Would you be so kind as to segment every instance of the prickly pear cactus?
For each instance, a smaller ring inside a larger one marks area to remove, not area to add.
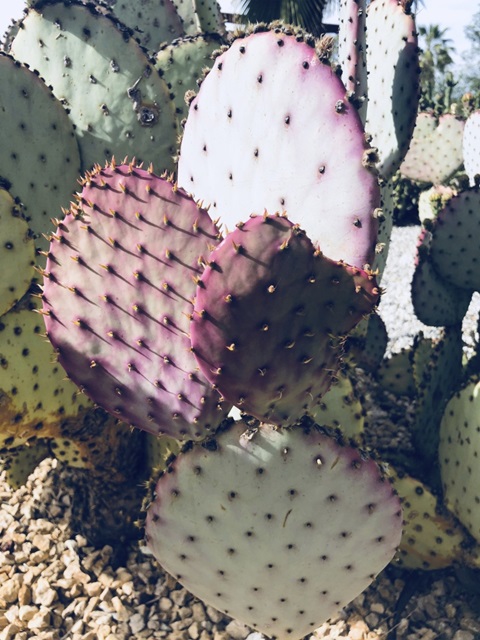
[[[399,167],[408,149],[415,124],[419,93],[419,82],[418,43],[414,16],[410,8],[411,0],[374,0],[369,4],[366,22],[366,55],[367,89],[365,117],[365,131],[372,136],[372,144],[378,149],[379,159],[378,169],[385,179],[391,178]]]
[[[11,448],[4,443],[0,448],[0,471],[4,471],[6,481],[11,488],[17,489],[25,484],[29,476],[43,459],[51,456],[51,452],[47,440],[37,439],[33,439],[33,441],[27,441],[22,445]]]
[[[432,237],[430,232],[424,229],[420,235],[418,243],[415,269],[411,285],[412,302],[415,314],[420,321],[426,325],[442,327],[455,325],[461,323],[470,303],[472,296],[472,290],[461,288],[450,283],[439,272],[435,267],[431,254]]]
[[[220,217],[224,226],[230,230],[249,215],[287,211],[289,220],[300,225],[326,256],[362,268],[373,261],[377,227],[373,212],[379,205],[379,190],[372,166],[376,156],[366,143],[358,114],[348,101],[343,84],[328,64],[319,59],[313,47],[290,32],[279,29],[257,33],[235,40],[229,49],[217,58],[214,66],[203,82],[196,98],[191,102],[181,147],[179,165],[179,184],[210,208],[212,215]],[[309,97],[304,100],[297,99],[301,94]]]
[[[5,189],[0,188],[0,267],[2,275],[0,283],[0,317],[15,305],[26,292],[29,287],[34,276],[35,256],[35,249],[33,239],[30,234],[28,225],[22,216],[22,209]]]
[[[475,186],[475,176],[480,174],[480,110],[477,110],[469,115],[465,124],[463,138],[463,153],[464,167],[470,181],[471,186]]]
[[[68,206],[76,186],[80,167],[80,157],[73,126],[64,108],[41,79],[32,70],[5,54],[0,53],[0,111],[6,119],[2,127],[2,151],[0,155],[0,176],[8,181],[12,196],[20,199],[25,206],[25,215],[35,239],[38,248],[46,249],[48,244],[41,234],[50,232],[53,227],[50,218],[61,215],[61,208]]]
[[[463,528],[449,511],[443,506],[441,496],[434,494],[423,482],[403,473],[397,473],[390,465],[389,471],[393,480],[393,484],[401,500],[404,523],[404,529],[398,554],[395,560],[399,566],[410,569],[436,570],[451,566],[455,563],[477,564],[469,550],[472,546],[468,536]]]
[[[429,223],[426,221],[434,221],[439,213],[446,205],[451,198],[458,194],[452,187],[441,185],[434,185],[429,189],[420,193],[419,200],[418,212],[420,223],[424,225]]]
[[[480,452],[480,383],[477,377],[470,380],[451,398],[446,407],[440,426],[440,438],[439,455],[442,483],[445,496],[446,504],[465,526],[475,539],[480,543],[480,494],[479,490],[480,482],[478,459]]]
[[[289,429],[279,429],[266,425],[251,429],[244,421],[232,425],[203,446],[196,445],[179,456],[157,483],[155,499],[148,512],[146,528],[147,544],[162,566],[188,589],[207,603],[270,636],[300,638],[312,631],[363,590],[392,557],[401,537],[401,513],[398,499],[374,462],[361,452],[345,445],[329,432],[310,425],[297,425]]]
[[[111,164],[86,175],[80,196],[53,238],[46,267],[43,302],[48,337],[58,351],[60,363],[85,393],[120,419],[155,434],[163,433],[179,439],[204,437],[209,429],[214,429],[231,408],[225,404],[220,407],[220,397],[199,371],[190,347],[189,318],[193,310],[192,301],[203,269],[202,263],[218,240],[218,231],[206,212],[174,184],[132,164],[118,166]]]
[[[203,373],[228,401],[260,419],[287,424],[311,411],[331,385],[332,379],[339,367],[341,350],[338,343],[377,304],[379,293],[374,278],[368,273],[328,259],[315,249],[305,233],[286,219],[278,216],[257,216],[250,219],[228,235],[211,254],[195,299],[191,336],[193,351]]]
[[[177,39],[162,46],[155,55],[155,66],[170,89],[179,123],[186,117],[188,109],[185,99],[185,93],[198,90],[197,81],[202,78],[204,70],[214,65],[212,53],[226,43],[219,34],[199,34]]]
[[[54,94],[68,107],[71,120],[75,126],[82,157],[82,164],[84,171],[114,155],[122,159],[127,155],[148,159],[164,170],[172,170],[177,136],[175,115],[168,88],[128,29],[119,25],[117,21],[100,13],[92,6],[77,2],[59,2],[39,3],[27,13],[18,32],[11,45],[11,53],[19,60],[38,70],[48,84],[52,86]]]
[[[444,183],[459,169],[463,161],[462,141],[465,122],[461,119],[451,114],[444,114],[437,120],[433,113],[423,112],[418,115],[409,150],[400,168],[402,176],[419,182],[430,183],[436,185]]]
[[[184,32],[183,22],[176,9],[175,4],[172,0],[142,0],[134,2],[126,0],[104,0],[100,2],[96,0],[95,4],[107,6],[119,20],[133,31],[140,44],[152,54],[165,42],[169,42],[174,39],[183,36]]]
[[[478,236],[480,228],[480,189],[473,187],[462,192],[451,198],[439,213],[431,229],[432,240],[431,238],[430,256],[437,271],[447,282],[462,289],[480,291],[480,270],[478,266]]]

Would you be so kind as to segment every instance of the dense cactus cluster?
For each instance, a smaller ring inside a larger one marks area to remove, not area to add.
[[[10,482],[18,486],[40,459],[53,454],[71,466],[82,466],[119,503],[106,525],[127,533],[138,514],[139,481],[150,475],[146,519],[146,543],[165,569],[206,602],[273,637],[301,638],[363,590],[394,557],[406,567],[441,568],[455,561],[477,567],[479,534],[477,485],[478,373],[475,356],[463,372],[460,324],[474,290],[479,290],[476,241],[479,221],[477,118],[418,116],[418,53],[414,19],[407,0],[346,0],[342,5],[339,61],[331,62],[332,43],[283,24],[258,25],[227,35],[216,1],[146,0],[138,7],[125,1],[33,0],[20,24],[11,27],[0,55],[0,104],[11,119],[0,158],[0,259],[6,275],[0,310],[0,451]],[[419,339],[410,353],[383,360],[388,335],[376,311],[393,220],[392,178],[401,164],[403,172],[436,188],[419,244],[417,271],[411,288],[416,310],[423,321],[447,327],[437,344]],[[363,411],[352,371],[357,366],[376,371],[380,382],[392,390],[417,396],[412,438],[416,456],[377,449],[392,470],[379,462],[365,430]],[[465,165],[472,186],[446,193],[439,187],[461,164],[463,130]],[[451,163],[418,161],[422,152]],[[457,471],[464,463],[469,473],[460,479]],[[417,119],[409,156],[404,159]]]

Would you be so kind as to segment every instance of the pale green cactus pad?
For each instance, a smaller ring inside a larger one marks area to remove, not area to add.
[[[457,195],[455,190],[451,187],[440,185],[436,185],[427,190],[420,193],[419,200],[419,210],[418,210],[420,222],[423,224],[428,220],[435,220],[438,214],[453,196]]]
[[[187,115],[188,109],[185,99],[185,94],[189,91],[198,91],[197,81],[203,77],[204,70],[212,67],[214,62],[211,56],[214,51],[219,49],[224,43],[223,39],[217,34],[199,34],[195,36],[189,36],[175,40],[161,47],[155,57],[155,66],[166,83],[172,95],[179,124]]]
[[[451,114],[444,114],[437,120],[433,114],[426,112],[422,112],[417,117],[415,128],[409,149],[400,168],[402,176],[419,182],[430,183],[436,185],[444,183],[459,169],[463,161],[462,141],[465,122]]]
[[[46,249],[48,244],[41,234],[53,231],[52,217],[62,217],[62,207],[67,207],[77,186],[77,179],[80,169],[80,157],[73,126],[64,108],[41,79],[32,71],[9,56],[0,53],[0,113],[7,114],[2,122],[2,151],[0,155],[0,176],[9,181],[11,195],[19,198],[25,206],[25,212],[30,228],[35,235],[36,243],[39,248]]]
[[[30,285],[34,275],[35,255],[35,249],[33,239],[29,233],[28,223],[22,218],[21,209],[14,201],[8,191],[0,188],[0,267],[1,271],[0,288],[0,317],[17,303],[26,292]]]
[[[102,164],[113,155],[121,159],[127,155],[152,162],[159,171],[174,169],[172,157],[176,150],[177,131],[174,111],[167,86],[150,63],[144,52],[125,27],[121,30],[115,21],[80,3],[57,2],[30,9],[11,45],[11,52],[16,58],[38,70],[57,97],[68,107],[71,120],[74,124],[81,152],[83,169],[89,169],[97,163]]]
[[[480,175],[480,110],[476,110],[469,116],[465,124],[463,140],[463,152],[465,172],[466,172],[470,180],[472,187],[475,183],[475,176]]]
[[[399,500],[377,464],[360,451],[344,444],[333,433],[305,423],[286,430],[263,424],[253,429],[245,422],[237,422],[203,445],[192,445],[178,456],[156,485],[156,496],[148,511],[146,529],[148,547],[166,570],[203,601],[268,635],[296,640],[311,632],[362,591],[391,559],[401,538],[401,513]]]
[[[164,42],[169,42],[174,39],[180,37],[184,34],[183,22],[176,10],[175,3],[171,0],[104,0],[105,5],[109,7],[115,16],[127,26],[133,30],[135,36],[143,47],[153,54]]]
[[[475,539],[480,542],[480,467],[479,463],[480,449],[480,383],[477,377],[472,379],[458,392],[451,398],[447,405],[441,422],[440,431],[439,459],[446,504],[464,525]]]

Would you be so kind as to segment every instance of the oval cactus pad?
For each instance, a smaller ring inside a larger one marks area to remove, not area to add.
[[[269,636],[298,639],[311,632],[364,590],[392,558],[401,536],[402,522],[400,503],[389,482],[384,480],[376,463],[354,448],[345,446],[319,428],[297,426],[288,430],[262,425],[257,431],[249,430],[244,422],[238,422],[205,447],[197,445],[179,456],[157,483],[155,499],[148,511],[146,529],[148,546],[163,567],[188,589],[207,603]]]
[[[146,170],[130,165],[112,166],[99,167],[85,178],[78,206],[74,204],[52,240],[45,276],[43,301],[48,336],[57,350],[59,360],[71,377],[90,397],[119,418],[154,434],[164,433],[179,439],[203,437],[209,428],[216,428],[231,407],[220,409],[219,396],[198,370],[194,356],[190,351],[189,322],[197,280],[202,273],[201,260],[217,242],[218,231],[206,212],[174,185]]]
[[[206,376],[231,403],[260,419],[289,424],[314,408],[329,387],[340,364],[341,349],[338,338],[349,332],[361,318],[372,310],[378,299],[375,279],[365,272],[328,259],[315,249],[305,233],[287,219],[279,216],[256,216],[230,233],[210,256],[197,293],[191,331],[192,346],[200,367]]]
[[[251,214],[287,212],[289,219],[301,225],[314,243],[319,245],[327,257],[360,267],[372,263],[377,228],[373,213],[379,202],[377,179],[369,167],[376,157],[365,141],[362,125],[355,109],[347,102],[345,87],[329,65],[321,62],[312,46],[278,29],[237,39],[228,50],[217,58],[214,66],[201,85],[198,95],[191,103],[183,137],[179,166],[179,184],[201,201],[212,206],[212,211],[228,230]]]

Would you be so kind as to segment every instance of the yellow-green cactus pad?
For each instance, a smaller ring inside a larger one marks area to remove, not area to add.
[[[35,251],[33,239],[30,234],[27,222],[22,218],[20,209],[15,203],[8,191],[0,188],[0,267],[1,271],[0,288],[0,317],[17,303],[26,292],[29,287],[34,275]]]
[[[455,562],[462,562],[468,546],[467,534],[447,509],[441,507],[441,500],[431,492],[429,488],[420,481],[410,476],[398,474],[390,466],[390,473],[394,480],[393,484],[401,500],[404,520],[404,528],[402,538],[396,560],[401,567],[412,569],[437,570],[451,565]]]
[[[337,381],[323,397],[312,413],[313,418],[318,424],[335,428],[339,428],[345,436],[354,438],[363,432],[364,424],[364,410],[360,400],[347,374],[340,372]]]
[[[29,442],[24,445],[12,449],[0,450],[0,472],[3,468],[7,482],[14,490],[25,484],[29,476],[40,462],[44,459],[50,456],[50,450],[47,441],[36,439],[32,442]]]

